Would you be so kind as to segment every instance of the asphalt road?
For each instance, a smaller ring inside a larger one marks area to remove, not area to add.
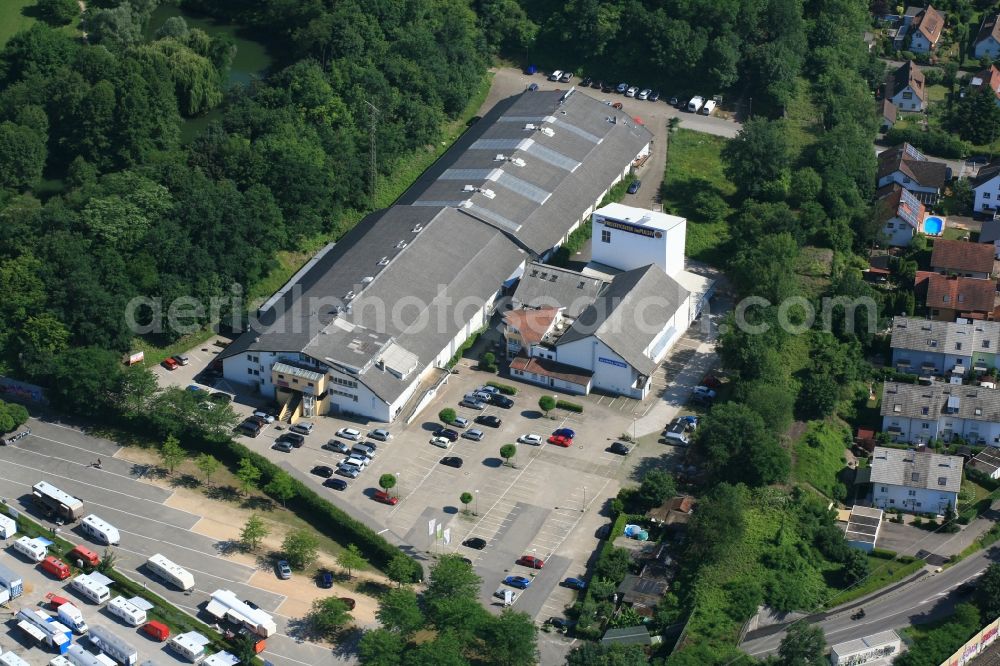
[[[0,447],[0,494],[44,524],[55,526],[36,515],[29,499],[32,484],[44,479],[82,500],[88,513],[93,512],[119,529],[123,541],[115,550],[119,560],[119,568],[179,607],[196,615],[215,589],[230,589],[243,598],[251,599],[272,614],[284,600],[283,596],[253,587],[246,583],[257,570],[221,556],[218,541],[191,531],[201,517],[163,505],[171,493],[164,489],[136,480],[142,469],[112,457],[117,447],[114,443],[88,436],[74,429],[33,419],[30,424],[33,433],[13,446]],[[287,634],[289,618],[274,614],[280,632],[269,639],[265,657],[277,665],[290,666],[336,662],[336,657],[322,646],[300,642]],[[195,590],[189,595],[166,586],[145,574],[144,562],[154,553],[160,553],[193,573],[196,583]],[[63,526],[63,536],[71,541],[84,543],[101,552],[103,547],[82,535],[78,526]],[[89,465],[97,456],[102,458],[102,470],[94,469]]]
[[[977,553],[949,568],[923,576],[900,588],[872,599],[859,600],[818,617],[810,623],[823,629],[828,644],[832,645],[890,630],[897,630],[908,626],[930,622],[949,615],[956,604],[967,599],[956,589],[980,573],[991,563],[1000,561],[1000,546],[995,546]],[[774,627],[748,633],[747,638],[740,647],[744,651],[756,657],[762,658],[776,651],[784,634],[784,627]],[[862,606],[867,614],[863,620],[853,621],[851,617]]]

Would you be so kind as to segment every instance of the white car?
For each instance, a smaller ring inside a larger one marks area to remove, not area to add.
[[[639,91],[638,87],[633,86],[629,88],[628,88],[625,94],[626,94],[627,97],[632,97],[634,98]]]
[[[362,470],[369,464],[367,459],[356,456],[352,456],[342,460],[339,466],[352,466]]]
[[[500,392],[496,387],[485,385],[476,388],[472,393],[479,393],[496,394]]]
[[[549,81],[553,81],[558,82],[564,73],[560,70],[556,70],[552,72],[548,78]]]
[[[271,424],[275,421],[275,417],[261,410],[257,410],[252,415],[263,420],[267,423]]]
[[[533,445],[540,445],[542,440],[541,436],[536,434],[526,434],[519,437],[517,441],[521,443]]]
[[[652,92],[652,90],[647,88],[640,91],[637,95],[637,99],[643,100],[647,100],[649,96]]]
[[[359,441],[362,439],[362,435],[360,431],[352,428],[348,428],[344,427],[346,428],[342,428],[336,432],[336,436],[353,441]]]
[[[447,438],[438,436],[431,439],[429,443],[433,445],[441,448],[446,449],[450,448],[451,442]]]

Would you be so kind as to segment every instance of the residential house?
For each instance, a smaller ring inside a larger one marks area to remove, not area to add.
[[[953,275],[981,279],[989,279],[993,271],[994,261],[994,252],[989,246],[970,242],[937,238],[934,242],[930,263],[933,270],[943,275]]]
[[[577,271],[553,266],[538,262],[528,262],[511,299],[513,309],[554,307],[559,308],[563,317],[572,320],[576,319],[597,297],[608,284],[601,279],[582,274]]]
[[[959,318],[989,320],[994,318],[996,294],[996,281],[962,277],[944,276],[937,273],[918,271],[916,277],[914,288],[918,298],[923,298],[931,319],[952,322]]]
[[[688,496],[677,496],[662,503],[659,507],[655,507],[647,511],[645,517],[655,523],[666,525],[683,525],[687,523],[691,516],[695,501],[694,497]]]
[[[991,95],[997,105],[1000,106],[1000,69],[995,65],[991,65],[990,67],[975,74],[970,78],[969,82],[970,94],[987,94]]]
[[[927,384],[914,384],[885,382],[880,413],[883,419],[883,429],[894,441],[925,445],[932,439],[950,441],[956,435],[971,443],[1000,447],[1000,391],[986,387],[938,381]]]
[[[880,125],[880,132],[884,133],[891,129],[895,124],[897,117],[897,109],[890,99],[883,99],[883,100],[880,106],[880,117],[879,121]]]
[[[988,57],[994,60],[1000,59],[1000,15],[994,14],[987,14],[984,18],[981,28],[974,42],[973,51],[975,58],[980,59],[984,57]]]
[[[954,509],[957,505],[958,494],[961,486],[963,462],[961,457],[883,447],[877,447],[870,463],[870,477],[873,505],[882,509],[895,508],[908,512],[942,514],[950,506]]]
[[[561,321],[561,308],[553,307],[542,307],[535,309],[522,309],[506,311],[503,316],[507,356],[515,356],[523,350],[530,350],[532,346],[542,343],[559,327],[566,326]]]
[[[961,320],[953,322],[898,316],[893,319],[891,329],[892,366],[901,372],[926,376],[965,376],[970,370],[981,374],[989,369],[999,367],[1000,359],[997,355],[1000,348],[1000,322],[971,320]]]
[[[897,184],[893,183],[888,194],[878,201],[876,211],[879,220],[882,224],[882,236],[888,245],[902,247],[907,247],[918,232],[925,213],[925,207],[912,193]]]
[[[977,176],[971,180],[971,185],[974,195],[974,212],[996,212],[1000,207],[1000,158],[979,170]],[[979,242],[986,242],[981,237]]]
[[[928,53],[936,49],[942,36],[945,25],[945,18],[944,14],[936,10],[931,5],[919,11],[911,19],[907,33],[909,40],[908,50],[914,53]],[[906,16],[911,16],[909,7]]]
[[[1000,260],[1000,219],[987,220],[983,222],[980,233],[979,238],[980,243],[993,248],[995,258]]]
[[[924,74],[913,61],[908,61],[894,71],[889,73],[886,79],[884,99],[889,101],[900,111],[918,112],[926,110],[928,101]]]
[[[946,183],[951,177],[950,168],[943,162],[930,160],[910,144],[906,143],[883,151],[878,156],[877,188],[883,188],[895,183],[910,191],[918,200],[927,205],[934,205],[940,196]]]

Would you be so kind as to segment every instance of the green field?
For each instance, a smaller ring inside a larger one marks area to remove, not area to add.
[[[31,15],[36,0],[1,0],[0,5],[0,47],[6,44],[9,39],[18,32],[29,28],[38,20]],[[62,28],[68,35],[80,36],[75,23]]]
[[[666,172],[662,188],[662,198],[665,211],[688,218],[686,246],[686,253],[689,257],[718,266],[725,262],[719,250],[728,238],[728,224],[723,220],[707,219],[703,211],[694,204],[694,196],[701,192],[714,191],[727,200],[735,194],[735,187],[725,176],[720,152],[728,139],[679,128],[669,136]]]
[[[844,426],[831,422],[813,422],[794,446],[794,479],[800,482],[807,483],[821,492],[833,500],[838,475],[844,468],[844,450],[849,434]]]

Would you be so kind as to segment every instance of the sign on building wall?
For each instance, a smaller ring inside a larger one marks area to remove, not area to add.
[[[23,402],[32,402],[40,404],[47,404],[48,402],[41,387],[31,384],[11,379],[4,377],[0,377],[0,400],[13,400]]]
[[[652,238],[662,238],[662,232],[660,231],[640,226],[625,222],[603,218],[601,222],[606,228],[624,231],[630,233],[644,236]]]
[[[600,362],[622,368],[626,368],[628,367],[626,363],[616,360],[603,357],[598,357],[599,362]]]
[[[987,625],[946,661],[942,662],[941,666],[964,666],[970,663],[996,640],[1000,626],[1000,617]]]

